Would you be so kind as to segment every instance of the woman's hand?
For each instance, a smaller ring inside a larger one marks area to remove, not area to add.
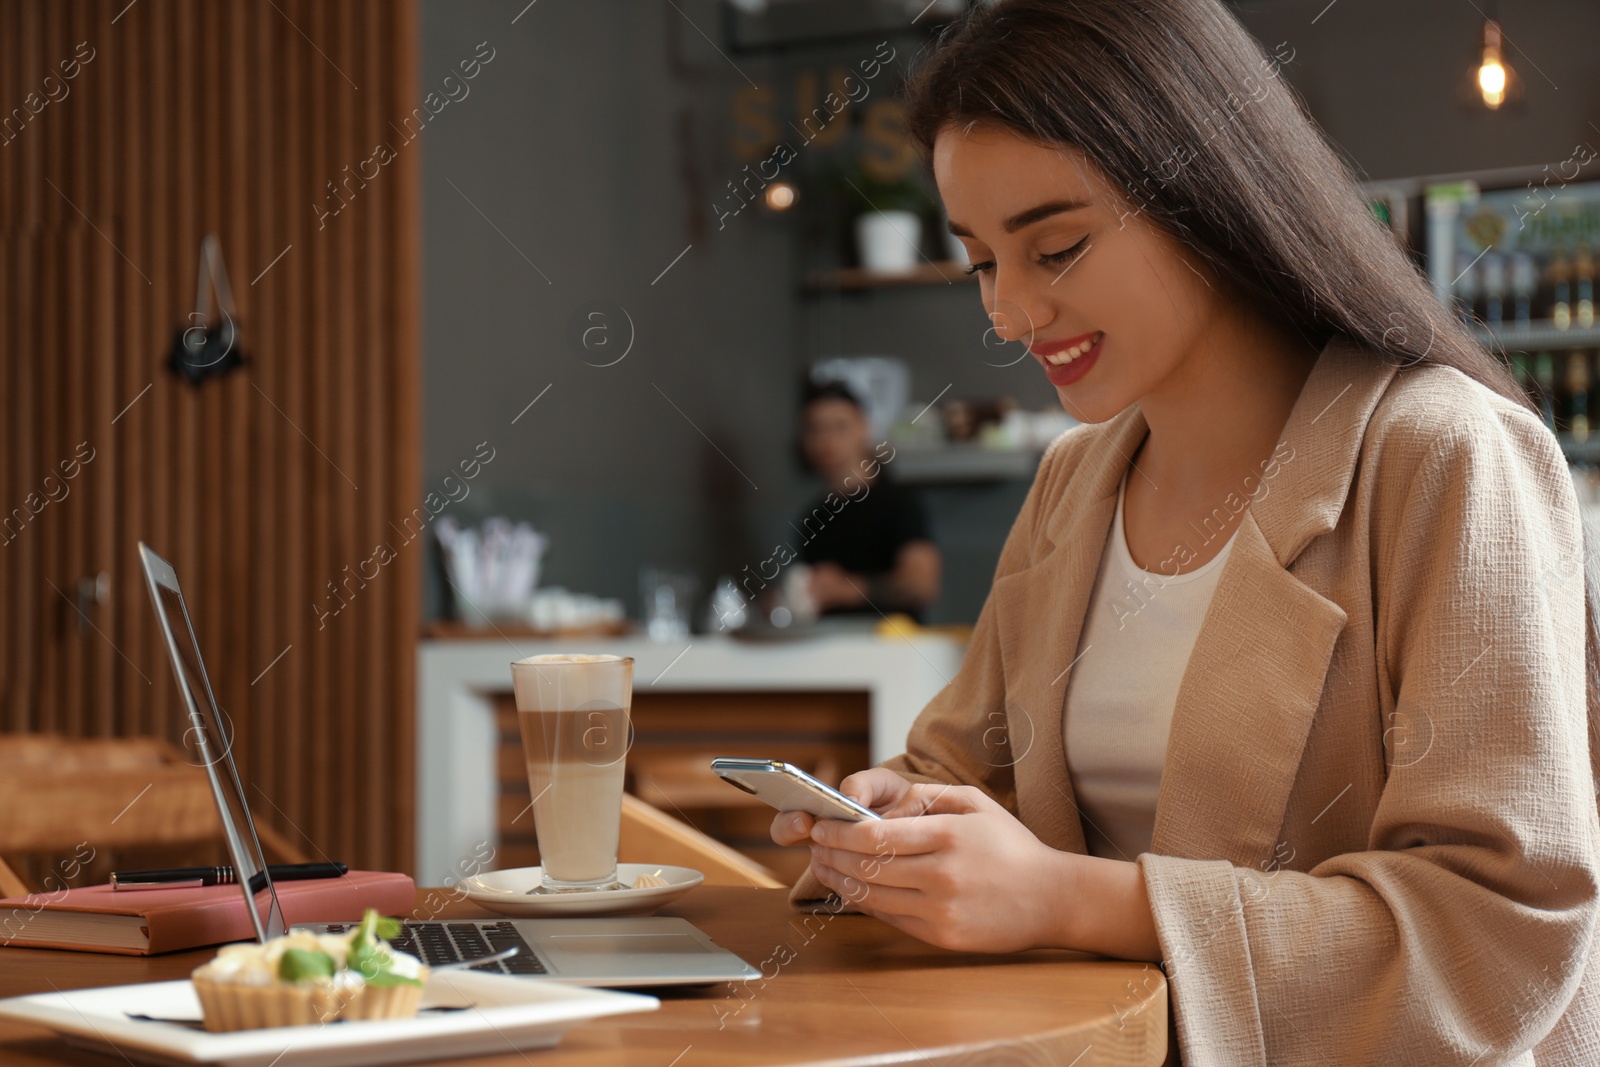
[[[1071,877],[1066,855],[1045,846],[1011,814],[976,787],[908,783],[880,822],[853,823],[820,819],[812,829],[812,869],[821,882],[857,907],[929,943],[957,950],[1002,952],[1063,944],[1063,914],[1072,907]]]
[[[872,768],[849,776],[841,782],[840,791],[856,802],[882,815],[894,809],[911,787],[911,783],[888,768]],[[813,826],[817,820],[807,813],[791,811],[777,813],[771,827],[771,838],[780,845],[789,846],[810,841]]]
[[[845,779],[841,791],[885,816],[881,821],[852,823],[789,812],[775,818],[772,837],[782,845],[812,840],[812,870],[822,883],[858,908],[934,945],[965,951],[1007,952],[1037,947],[1072,948],[1130,959],[1160,960],[1161,954],[1141,874],[1135,864],[1061,852],[1046,846],[1002,806],[975,787],[909,783],[885,768],[876,768]]]

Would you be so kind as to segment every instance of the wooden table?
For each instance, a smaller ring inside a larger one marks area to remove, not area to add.
[[[930,947],[868,916],[793,911],[784,891],[702,886],[660,912],[688,919],[770,978],[689,990],[662,990],[660,1010],[610,1018],[571,1029],[557,1049],[471,1059],[479,1067],[754,1067],[758,1065],[931,1063],[962,1067],[1156,1067],[1165,1061],[1168,1039],[1167,991],[1163,975],[1154,965],[1103,960],[1056,950],[997,957],[961,954]],[[151,958],[0,948],[0,995],[181,978],[214,953],[210,949]],[[123,1061],[71,1048],[40,1029],[0,1021],[0,1062],[10,1067],[65,1064],[104,1067]],[[493,917],[468,902],[457,900],[438,913],[445,918]]]

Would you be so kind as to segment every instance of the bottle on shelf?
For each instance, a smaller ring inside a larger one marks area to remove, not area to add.
[[[1552,304],[1551,319],[1557,329],[1568,329],[1571,324],[1571,266],[1562,247],[1556,246],[1547,272],[1552,285]]]
[[[1482,286],[1485,308],[1485,323],[1491,329],[1498,329],[1503,322],[1504,298],[1506,294],[1506,266],[1504,256],[1490,251],[1481,258]]]
[[[1566,383],[1569,395],[1569,427],[1573,440],[1578,443],[1586,442],[1590,432],[1588,415],[1589,393],[1591,376],[1588,353],[1584,351],[1573,351],[1567,356]]]
[[[1533,359],[1533,374],[1538,393],[1538,401],[1543,420],[1550,430],[1555,431],[1555,411],[1554,400],[1555,378],[1554,359],[1549,351],[1540,351]]]
[[[1515,324],[1520,327],[1530,326],[1532,315],[1532,305],[1538,286],[1538,270],[1534,257],[1528,252],[1520,251],[1510,255],[1510,286],[1513,298],[1513,316]]]
[[[1594,326],[1594,280],[1595,264],[1590,248],[1587,244],[1579,244],[1573,262],[1573,270],[1576,292],[1576,303],[1574,311],[1574,319],[1579,327],[1587,328]]]

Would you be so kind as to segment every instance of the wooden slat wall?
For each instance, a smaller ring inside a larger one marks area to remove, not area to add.
[[[416,16],[413,3],[387,0],[0,0],[0,121],[19,110],[0,136],[0,452],[0,536],[0,731],[55,731],[71,736],[160,736],[181,744],[185,727],[136,560],[141,538],[179,567],[219,701],[235,723],[238,754],[256,812],[310,852],[364,866],[409,869],[412,860],[414,656],[420,613],[421,543],[402,546],[375,579],[339,590],[349,605],[320,625],[314,605],[333,605],[328,584],[344,582],[420,501],[419,148],[406,145],[320,229],[314,206],[380,142],[396,142],[389,124],[420,104],[415,80]],[[206,232],[219,233],[243,327],[244,370],[194,388],[164,369],[173,336],[193,309],[199,243]],[[73,602],[80,578],[107,572],[112,594],[81,634]],[[38,506],[56,469],[84,441],[95,452],[59,500]],[[83,42],[95,55],[67,82],[58,68]]]

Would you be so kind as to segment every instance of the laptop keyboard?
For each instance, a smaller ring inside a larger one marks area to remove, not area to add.
[[[390,941],[392,948],[417,957],[430,967],[489,956],[515,945],[519,950],[517,954],[507,959],[472,965],[468,969],[515,975],[535,975],[548,973],[544,965],[511,922],[404,921],[400,936]],[[348,924],[329,924],[326,928],[329,933],[342,933],[349,929]]]

